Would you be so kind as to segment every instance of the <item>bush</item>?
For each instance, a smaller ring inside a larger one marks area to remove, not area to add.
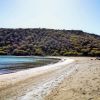
[[[29,53],[27,51],[15,49],[13,52],[14,55],[28,55]]]
[[[8,53],[4,51],[0,51],[0,55],[6,55]]]
[[[64,56],[78,56],[82,53],[79,53],[75,51],[73,52],[66,52],[65,51]]]
[[[94,56],[100,56],[100,51],[92,50],[91,51],[89,54],[89,55]]]
[[[44,54],[41,48],[35,48],[35,53],[33,54],[38,55],[43,55]]]

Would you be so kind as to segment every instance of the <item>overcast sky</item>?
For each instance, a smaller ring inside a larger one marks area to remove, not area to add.
[[[0,27],[3,28],[41,28],[45,28],[62,29],[70,29],[81,30],[92,33],[99,34],[100,36],[100,0],[0,0]]]

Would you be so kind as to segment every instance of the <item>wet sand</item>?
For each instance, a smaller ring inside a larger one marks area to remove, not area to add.
[[[60,85],[51,91],[48,95],[48,96],[45,97],[44,100],[100,100],[100,60],[95,60],[95,58],[87,57],[73,57],[71,58],[77,60],[74,62],[76,62],[74,66],[75,68],[76,66],[76,70],[68,76],[66,76],[66,77]]]

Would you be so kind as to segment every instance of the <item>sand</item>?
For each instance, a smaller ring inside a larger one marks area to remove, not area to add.
[[[73,57],[72,58],[76,60],[76,62],[74,66],[75,68],[76,66],[76,70],[64,79],[62,83],[57,87],[50,92],[44,99],[45,100],[100,100],[100,60],[95,60],[95,58],[85,57],[76,57],[78,58]]]
[[[95,60],[95,58],[89,57],[57,57],[61,59],[58,63],[53,64],[44,66],[39,68],[37,68],[21,71],[14,73],[2,75],[0,75],[0,100],[100,100],[100,60]]]
[[[53,89],[61,83],[64,78],[67,75],[65,74],[69,74],[74,70],[74,66],[73,68],[69,66],[70,67],[65,67],[75,61],[72,59],[67,58],[63,57],[60,57],[61,60],[57,63],[49,65],[43,66],[44,67],[33,68],[28,70],[20,71],[15,73],[0,75],[0,100],[43,100],[45,96],[49,94],[51,91]]]

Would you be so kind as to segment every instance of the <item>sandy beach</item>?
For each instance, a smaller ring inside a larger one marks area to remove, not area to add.
[[[87,57],[57,57],[61,59],[58,63],[53,64],[44,66],[42,67],[29,69],[29,70],[20,71],[15,73],[0,75],[0,100],[100,100],[100,62],[99,60],[95,60],[95,58]]]
[[[46,96],[44,100],[100,100],[100,60],[95,60],[95,58],[85,57],[79,57],[75,58],[72,58],[76,60],[76,62],[74,66],[75,68],[76,66],[76,70],[64,79],[63,81],[57,88],[53,89],[51,93],[47,96]]]
[[[52,89],[53,89],[61,83],[64,78],[67,75],[65,74],[69,74],[74,70],[74,66],[73,68],[69,66],[69,67],[66,66],[74,62],[74,60],[72,59],[67,58],[63,57],[61,57],[59,62],[54,64],[48,65],[42,67],[34,68],[28,70],[20,71],[15,73],[0,75],[0,100],[43,100],[44,97],[50,93]]]

